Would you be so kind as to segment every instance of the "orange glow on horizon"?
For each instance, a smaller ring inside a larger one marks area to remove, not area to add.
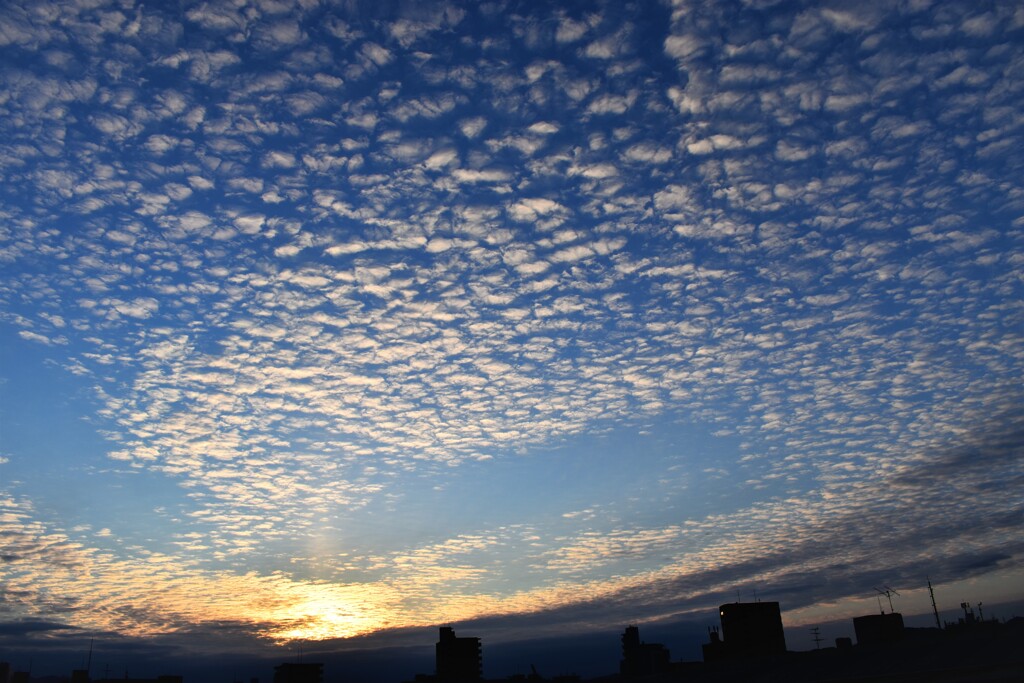
[[[278,644],[296,640],[311,640],[315,641],[364,635],[379,629],[381,625],[375,615],[355,613],[346,606],[337,604],[332,600],[313,599],[284,610],[290,615],[278,620],[280,626],[261,633],[264,637],[270,638]]]

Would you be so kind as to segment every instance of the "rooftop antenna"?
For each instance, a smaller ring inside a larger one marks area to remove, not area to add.
[[[984,621],[983,611],[982,610],[982,602],[978,602],[977,604],[979,615],[979,619],[980,621]]]
[[[93,644],[94,640],[92,637],[90,640],[90,646],[87,661],[86,668],[86,672],[87,678],[91,676],[91,663],[93,651]]]
[[[942,626],[939,618],[939,614],[937,608],[933,588],[929,578],[927,578],[927,584],[930,596],[937,628],[941,630]]]
[[[816,649],[820,649],[820,643],[823,639],[820,636],[820,630],[818,626],[811,628],[810,630],[813,635],[812,639],[816,645]]]
[[[888,586],[884,586],[885,591],[876,587],[875,589],[878,593],[887,597],[889,603],[890,609],[890,613],[894,613],[894,609],[892,603],[891,597],[894,595],[900,598],[900,594],[894,589]]]

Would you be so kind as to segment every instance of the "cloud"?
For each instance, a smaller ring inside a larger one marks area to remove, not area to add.
[[[619,55],[625,48],[622,36],[608,36],[589,43],[585,48],[583,52],[587,57],[599,59],[610,59]]]
[[[11,622],[0,624],[0,635],[5,637],[16,636],[22,636],[35,633],[72,630],[75,630],[74,627],[55,622],[41,621],[22,621]]]
[[[555,38],[558,43],[571,43],[580,40],[586,33],[589,29],[588,23],[574,20],[568,17],[563,17],[559,22],[556,32]]]
[[[452,149],[443,149],[435,152],[428,157],[424,163],[427,168],[434,169],[439,169],[449,165],[458,160],[458,152]]]
[[[265,167],[278,168],[294,168],[297,164],[296,157],[292,153],[281,151],[272,151],[265,154],[263,164]]]
[[[583,16],[525,6],[515,17],[483,8],[417,7],[380,22],[333,9],[209,3],[178,10],[150,6],[141,14],[67,6],[67,21],[41,21],[14,9],[1,19],[0,157],[8,200],[2,208],[0,314],[14,348],[39,344],[63,383],[43,386],[107,439],[98,455],[63,441],[53,460],[126,511],[68,532],[24,453],[3,454],[14,468],[5,525],[15,618],[130,634],[233,632],[275,639],[318,638],[504,614],[580,625],[600,614],[663,616],[711,604],[743,584],[770,584],[796,603],[844,597],[888,570],[907,580],[928,565],[978,575],[1019,561],[1019,504],[1004,492],[1020,479],[1016,424],[1021,360],[1019,290],[1019,92],[1012,69],[1020,58],[1010,14],[958,5],[857,11],[833,4],[605,8]],[[521,501],[503,503],[512,464],[564,466],[578,450],[583,476],[541,501],[525,521]],[[626,469],[601,469],[600,456],[629,449],[672,452]]]
[[[694,35],[682,34],[680,35],[671,35],[666,38],[664,42],[664,50],[667,55],[678,59],[682,59],[690,57],[700,53],[706,46],[707,42]]]
[[[297,21],[291,20],[279,20],[272,23],[258,25],[252,36],[253,44],[266,49],[279,50],[291,47],[305,40],[304,32]]]
[[[236,9],[224,4],[205,2],[192,8],[186,13],[186,17],[191,21],[199,24],[208,29],[220,30],[243,29],[247,23],[242,16]]]
[[[533,133],[546,135],[556,133],[561,129],[556,124],[549,122],[538,122],[533,124],[528,128],[529,132]]]
[[[820,14],[826,21],[839,30],[848,32],[872,30],[883,20],[884,14],[873,7],[866,11],[853,12],[848,9],[835,7],[823,7]]]
[[[477,137],[487,124],[487,120],[483,117],[476,117],[464,120],[459,122],[459,129],[466,137],[471,138]]]
[[[679,185],[673,185],[654,194],[654,202],[656,207],[663,210],[684,209],[694,204],[692,192],[687,186]]]
[[[635,100],[635,94],[621,96],[605,94],[592,100],[587,108],[587,113],[594,114],[623,114],[630,108]]]
[[[393,60],[393,56],[391,52],[382,46],[373,42],[367,42],[362,47],[360,51],[362,56],[377,66],[383,66],[389,63]]]
[[[495,169],[455,169],[451,175],[458,181],[467,183],[490,182],[503,182],[511,179],[511,175],[506,171]]]
[[[777,143],[775,153],[777,158],[786,161],[803,161],[812,157],[815,153],[815,148],[784,140],[781,140]]]
[[[639,143],[628,148],[624,154],[625,158],[631,161],[638,162],[656,164],[661,164],[666,163],[671,160],[673,153],[671,149],[658,146],[652,143]]]
[[[536,220],[540,217],[555,214],[562,214],[567,212],[567,208],[552,200],[543,198],[531,198],[521,200],[509,206],[507,210],[509,214],[514,220],[521,221],[532,221]]]

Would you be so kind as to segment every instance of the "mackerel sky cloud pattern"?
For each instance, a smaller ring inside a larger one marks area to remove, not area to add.
[[[860,596],[873,581],[902,582],[1009,574],[1001,598],[1021,599],[1024,317],[1024,8],[990,2],[415,3],[243,0],[167,4],[72,0],[17,3],[0,11],[0,292],[4,433],[0,446],[4,619],[53,619],[79,628],[146,636],[233,622],[241,632],[272,639],[340,637],[483,616],[547,613],[551,623],[592,624],[596,604],[610,621],[680,615],[750,586],[775,587],[794,608]]]

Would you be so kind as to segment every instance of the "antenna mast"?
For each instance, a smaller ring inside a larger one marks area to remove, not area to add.
[[[892,603],[891,597],[894,595],[900,598],[900,594],[894,589],[888,586],[884,586],[885,590],[880,589],[876,587],[875,589],[878,593],[887,597],[889,603],[890,609],[890,613],[894,613],[894,609]],[[879,600],[880,603],[880,597]]]

